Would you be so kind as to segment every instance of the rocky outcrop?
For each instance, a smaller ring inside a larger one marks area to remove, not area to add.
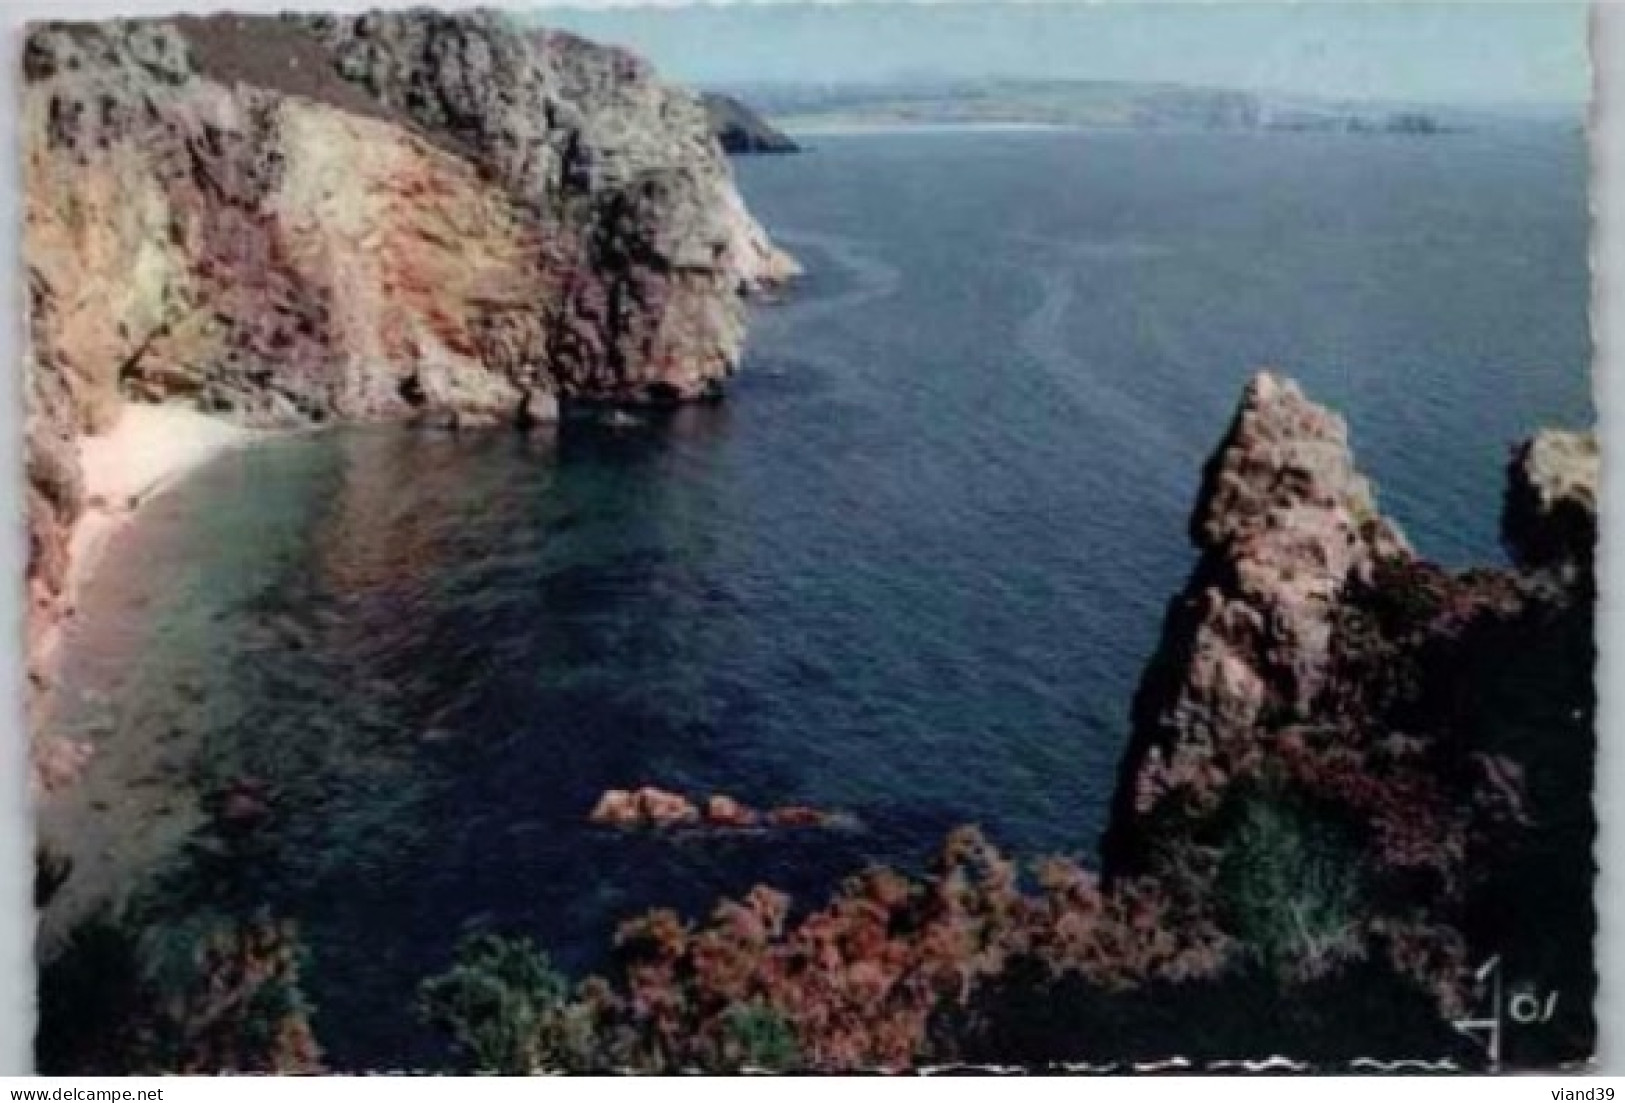
[[[1210,909],[1212,919],[1282,976],[1305,983],[1354,962],[1380,958],[1431,994],[1446,1017],[1464,1012],[1472,1000],[1471,965],[1497,954],[1506,969],[1581,994],[1519,1058],[1534,1063],[1589,1051],[1591,1040],[1591,788],[1595,709],[1591,548],[1595,530],[1595,444],[1577,434],[1545,433],[1515,450],[1503,528],[1521,568],[1449,572],[1419,557],[1382,515],[1353,461],[1344,424],[1285,379],[1263,374],[1250,383],[1226,439],[1206,469],[1191,531],[1201,556],[1186,589],[1170,606],[1161,642],[1134,701],[1133,726],[1102,851],[1108,882],[1148,876]]]
[[[698,823],[701,815],[693,803],[683,796],[653,787],[645,787],[634,791],[622,790],[608,790],[602,795],[589,816],[591,822],[602,826],[667,828]]]
[[[1594,559],[1597,536],[1597,498],[1601,458],[1594,433],[1546,430],[1515,448],[1509,465],[1503,524],[1505,541],[1513,559],[1528,570],[1568,565],[1590,566]]]
[[[30,342],[26,364],[31,641],[45,633],[61,609],[68,531],[84,505],[73,442],[115,425],[126,402],[181,402],[255,426],[298,426],[338,420],[417,418],[458,425],[549,421],[562,399],[661,404],[712,394],[739,361],[746,326],[742,295],[795,272],[745,210],[697,95],[664,83],[637,57],[482,11],[445,15],[420,11],[333,18],[212,17],[35,26],[25,42],[23,123]]]
[[[665,829],[701,826],[714,829],[745,829],[761,827],[787,828],[853,826],[850,818],[802,805],[790,805],[761,810],[750,807],[725,794],[713,794],[701,806],[681,795],[654,787],[646,786],[636,790],[611,789],[603,793],[588,816],[591,823],[624,829],[637,828]]]
[[[800,148],[795,141],[771,125],[754,110],[736,98],[719,93],[705,93],[703,98],[712,130],[725,152],[735,155],[774,154],[798,152]]]
[[[1454,576],[1418,558],[1397,528],[1379,513],[1369,484],[1355,466],[1343,420],[1306,399],[1296,383],[1265,373],[1251,380],[1225,439],[1207,466],[1190,531],[1201,557],[1185,590],[1170,606],[1161,642],[1134,701],[1133,732],[1106,846],[1108,865],[1136,865],[1146,846],[1144,827],[1160,808],[1209,811],[1239,778],[1251,775],[1276,734],[1335,728],[1376,704],[1354,699],[1385,688],[1353,679],[1356,652],[1375,641],[1358,639],[1378,605],[1404,605],[1414,628],[1456,638],[1476,615],[1516,616],[1541,602],[1563,608],[1586,604],[1585,590],[1553,590],[1513,571],[1478,570]],[[1503,524],[1507,544],[1524,564],[1589,563],[1596,530],[1597,448],[1589,435],[1549,431],[1514,449]],[[1359,673],[1398,676],[1394,669]]]
[[[1206,467],[1190,530],[1201,557],[1187,588],[1170,609],[1161,647],[1151,663],[1134,704],[1134,732],[1107,846],[1108,853],[1140,849],[1130,838],[1153,806],[1170,800],[1206,803],[1225,784],[1237,761],[1253,753],[1261,725],[1312,721],[1329,669],[1335,612],[1347,584],[1372,579],[1379,562],[1412,558],[1402,533],[1378,514],[1370,486],[1354,465],[1343,420],[1306,399],[1295,382],[1261,373],[1248,385],[1227,436]]]
[[[760,822],[761,816],[757,811],[726,795],[717,794],[710,797],[706,803],[704,814],[705,821],[714,826],[740,828],[754,827]]]

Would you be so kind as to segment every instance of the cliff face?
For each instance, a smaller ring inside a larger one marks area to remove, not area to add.
[[[1382,515],[1353,461],[1343,423],[1279,377],[1260,375],[1248,388],[1225,441],[1207,467],[1191,530],[1201,558],[1185,591],[1170,605],[1161,645],[1141,683],[1103,857],[1109,879],[1150,875],[1213,902],[1215,920],[1289,976],[1311,980],[1342,962],[1382,958],[1431,990],[1446,1014],[1460,1014],[1471,1003],[1470,968],[1498,954],[1509,979],[1562,991],[1569,1002],[1517,1058],[1536,1062],[1590,1053],[1592,769],[1594,738],[1592,549],[1597,469],[1595,442],[1579,434],[1547,433],[1513,450],[1503,522],[1516,568],[1448,572],[1420,558]],[[1277,928],[1270,912],[1294,919]]]
[[[499,14],[410,12],[343,18],[185,18],[35,27],[25,43],[24,155],[30,346],[27,365],[31,645],[55,620],[65,578],[68,528],[84,506],[73,442],[115,426],[127,401],[182,401],[251,425],[302,425],[334,420],[417,417],[458,424],[550,420],[560,397],[656,404],[711,394],[737,363],[745,334],[744,294],[795,272],[745,210],[697,96],[662,83],[640,59],[561,34],[521,29]]]
[[[1207,465],[1190,533],[1202,556],[1185,593],[1171,610],[1162,645],[1134,706],[1137,744],[1132,803],[1139,812],[1176,795],[1199,802],[1234,770],[1234,761],[1252,751],[1257,728],[1266,721],[1309,720],[1327,680],[1334,613],[1347,583],[1370,580],[1379,561],[1411,558],[1403,536],[1377,513],[1370,487],[1354,466],[1342,420],[1306,400],[1294,382],[1262,374],[1250,383],[1225,441]]]

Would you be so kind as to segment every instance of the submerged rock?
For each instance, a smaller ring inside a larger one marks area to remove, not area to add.
[[[270,785],[262,779],[251,777],[235,778],[207,798],[206,806],[215,828],[221,832],[230,835],[244,834],[265,826],[273,812],[273,796]]]
[[[771,809],[767,814],[767,820],[771,825],[779,827],[822,827],[830,825],[832,817],[828,814],[816,809],[804,806],[793,805]]]

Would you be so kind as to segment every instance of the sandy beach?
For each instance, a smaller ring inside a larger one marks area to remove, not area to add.
[[[142,504],[216,455],[268,435],[187,408],[133,403],[125,407],[116,426],[106,433],[80,438],[78,449],[87,503],[70,536],[69,566],[62,606],[64,622],[74,617],[80,592],[93,573],[111,537],[132,518]],[[89,750],[61,739],[37,739],[34,748],[35,789],[54,790],[69,784],[82,773]],[[31,646],[30,669],[39,686],[48,685],[65,623],[55,623]],[[40,707],[38,698],[29,708]]]
[[[75,526],[70,547],[69,608],[73,606],[78,589],[93,571],[111,535],[146,501],[220,453],[267,436],[265,431],[247,429],[225,420],[186,407],[128,403],[112,431],[80,439],[79,451],[88,507]]]
[[[196,822],[191,796],[166,787],[135,789],[130,779],[160,775],[173,749],[128,740],[96,745],[49,737],[34,744],[35,791],[54,794],[39,806],[40,826],[58,856],[72,861],[74,873],[41,937],[51,942],[98,901],[114,897],[121,871],[152,861]],[[79,449],[88,506],[72,531],[66,608],[72,618],[79,592],[92,576],[112,537],[151,499],[221,453],[269,436],[184,407],[128,404],[112,432],[81,438]],[[42,646],[43,663],[50,664],[62,639],[59,625]],[[86,770],[93,757],[98,769]]]

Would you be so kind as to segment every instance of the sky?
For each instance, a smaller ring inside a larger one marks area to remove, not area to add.
[[[971,3],[806,3],[795,0],[760,0],[731,5],[536,9],[538,21],[634,49],[654,61],[665,75],[694,84],[719,85],[769,80],[839,82],[917,77],[1012,76],[1164,81],[1340,99],[1386,99],[1445,105],[1578,104],[1588,95],[1587,13],[1579,3],[1396,3],[1367,0],[1157,3],[987,0]]]

